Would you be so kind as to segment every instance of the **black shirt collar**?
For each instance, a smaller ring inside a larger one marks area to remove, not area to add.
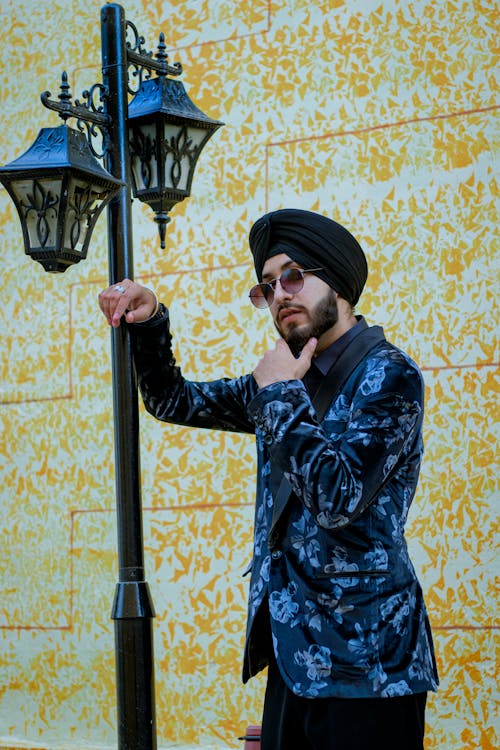
[[[324,377],[348,345],[353,341],[355,337],[368,327],[368,325],[363,316],[356,316],[357,323],[316,357],[312,361]]]

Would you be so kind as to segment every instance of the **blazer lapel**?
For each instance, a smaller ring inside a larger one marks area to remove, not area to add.
[[[383,329],[379,326],[374,326],[362,330],[343,351],[327,373],[313,397],[312,402],[318,417],[318,421],[322,421],[329,406],[356,367],[368,353],[372,349],[385,339]],[[274,497],[273,514],[270,532],[268,538],[268,544],[271,549],[276,545],[279,537],[277,529],[277,525],[292,493],[292,487],[279,469],[274,468],[271,472],[271,487]]]

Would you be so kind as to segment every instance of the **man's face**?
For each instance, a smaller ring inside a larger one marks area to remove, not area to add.
[[[312,337],[319,339],[337,323],[338,317],[337,297],[336,292],[321,279],[313,274],[305,273],[304,278],[304,286],[300,291],[294,294],[288,293],[282,288],[280,282],[276,282],[273,301],[270,307],[276,329],[289,346],[293,353],[297,356],[307,341]],[[286,268],[302,268],[287,255],[282,253],[267,260],[263,268],[263,282],[269,282],[277,279]]]

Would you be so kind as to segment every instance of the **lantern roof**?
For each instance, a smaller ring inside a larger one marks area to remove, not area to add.
[[[42,128],[34,142],[22,155],[8,164],[0,168],[0,181],[6,183],[20,176],[24,173],[30,173],[34,170],[38,170],[59,172],[66,169],[71,169],[91,177],[98,184],[116,189],[124,183],[114,177],[102,167],[92,153],[86,138],[83,133],[64,123],[57,127]]]
[[[193,125],[210,130],[215,130],[224,124],[207,116],[190,99],[181,81],[172,79],[165,76],[159,76],[144,81],[130,102],[128,108],[128,116],[129,120],[147,116],[161,114],[171,121],[180,123],[190,120]]]

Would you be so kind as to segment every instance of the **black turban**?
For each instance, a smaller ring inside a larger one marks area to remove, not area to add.
[[[250,231],[249,241],[258,280],[262,282],[262,270],[267,259],[284,252],[304,269],[322,267],[315,274],[335,290],[354,307],[358,301],[367,278],[368,269],[365,255],[357,240],[342,226],[331,219],[316,213],[300,209],[283,209],[266,214],[255,222]]]

